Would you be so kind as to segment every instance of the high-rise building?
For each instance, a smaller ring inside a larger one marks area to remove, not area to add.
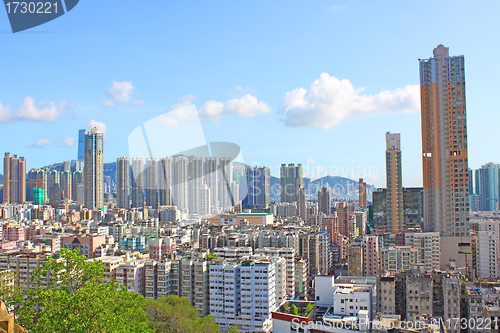
[[[296,195],[297,197],[297,188],[305,187],[304,186],[302,167],[301,163],[296,166],[293,164],[285,165],[287,164],[282,164],[280,168],[280,174],[281,196],[281,202],[294,202],[298,201]]]
[[[269,168],[264,166],[265,167],[247,167],[247,185],[248,193],[246,197],[243,202],[245,208],[254,209],[267,209],[270,203],[270,172]]]
[[[21,203],[26,201],[26,160],[22,157],[17,158],[17,155],[10,156],[10,153],[5,153],[4,162],[3,189],[3,203]]]
[[[363,181],[363,178],[359,178],[358,187],[359,202],[359,206],[364,207],[368,206],[367,205],[367,186],[366,182]]]
[[[73,197],[73,201],[79,202],[84,202],[84,197],[80,198],[79,199],[78,193],[78,189],[79,185],[84,186],[84,184],[83,171],[75,171],[74,173],[73,171],[72,183]]]
[[[387,222],[388,232],[395,233],[404,228],[403,209],[403,199],[402,176],[402,167],[400,141],[400,134],[387,132],[386,135],[386,180],[387,190],[386,194],[387,206]]]
[[[158,160],[155,158],[147,158],[146,161],[145,171],[146,173],[146,206],[151,207],[157,209],[158,207]]]
[[[85,137],[86,131],[85,129],[81,129],[79,130],[78,141],[78,161],[83,162],[85,161]]]
[[[62,168],[61,172],[66,171],[71,171],[71,161],[64,161],[62,164]]]
[[[232,193],[231,188],[231,184],[233,181],[233,166],[231,158],[227,157],[220,157],[219,160],[219,178],[218,187],[219,203],[220,207],[224,210],[229,210],[234,205]]]
[[[195,214],[200,214],[200,191],[202,187],[203,183],[203,158],[201,157],[194,156],[189,158],[188,168],[189,188],[188,200],[189,212]]]
[[[185,156],[178,156],[174,158],[174,197],[174,203],[178,208],[179,210],[183,210],[188,209],[188,187],[189,183],[188,174],[188,165],[189,159]]]
[[[218,198],[218,186],[217,175],[218,171],[217,164],[217,158],[213,157],[209,157],[205,159],[205,181],[207,185],[210,190],[211,202],[211,207],[219,207]]]
[[[318,195],[318,211],[323,213],[327,215],[331,215],[330,202],[330,195],[329,191],[327,187],[323,187],[319,190]]]
[[[500,209],[500,185],[499,181],[500,175],[500,165],[492,163],[487,163],[477,170],[476,174],[477,180],[479,186],[476,189],[476,193],[479,194],[479,211],[496,211]]]
[[[470,168],[468,169],[469,183],[469,195],[473,195],[475,193],[474,190],[474,180],[473,182],[474,177],[474,173],[472,169]]]
[[[431,272],[434,270],[439,270],[440,266],[441,250],[441,245],[440,247],[441,240],[440,236],[438,232],[427,232],[425,233],[405,233],[405,246],[409,246],[413,248],[417,248],[420,252],[419,256],[422,264],[424,265],[426,272]]]
[[[476,245],[477,253],[476,258],[477,276],[483,278],[495,280],[500,276],[500,266],[499,259],[500,255],[499,251],[500,249],[498,244],[500,235],[500,221],[486,220],[484,221],[479,221],[477,234]]]
[[[307,202],[306,197],[306,192],[304,187],[299,187],[301,188],[297,188],[297,205],[298,215],[303,221],[307,222],[308,220]]]
[[[424,226],[426,231],[436,231],[447,236],[469,235],[469,192],[467,124],[466,119],[466,101],[464,56],[449,56],[449,49],[440,44],[433,52],[434,57],[420,60],[421,120],[422,130],[423,166],[424,207]]]
[[[67,199],[72,200],[72,187],[72,174],[70,170],[61,172],[60,177],[60,184],[62,197]]]
[[[104,178],[103,173],[104,169],[103,162],[103,133],[98,131],[97,128],[92,128],[91,132],[85,133],[85,158],[84,173],[85,195],[85,200],[84,204],[86,208],[91,209],[95,208],[100,209],[104,208]]]
[[[129,174],[130,170],[130,162],[128,157],[121,157],[117,158],[116,171],[117,178],[116,183],[116,188],[117,198],[116,196],[117,207],[127,209],[129,208],[129,198],[130,176]]]
[[[144,207],[144,162],[142,158],[138,157],[132,159],[132,208],[139,208]]]
[[[364,235],[363,238],[363,276],[376,276],[380,267],[380,259],[379,236]]]
[[[173,161],[172,157],[168,156],[160,159],[159,164],[159,204],[162,206],[171,206],[173,203],[173,197],[172,199],[173,191],[173,183],[174,179],[173,172]]]
[[[43,189],[43,196],[44,194],[43,202],[45,202],[47,198],[47,172],[43,169],[31,169],[28,173],[26,185],[26,195],[27,201],[34,201],[34,189]]]
[[[54,183],[50,189],[50,193],[49,200],[50,205],[54,208],[58,208],[58,207],[61,202],[61,190],[60,183]]]

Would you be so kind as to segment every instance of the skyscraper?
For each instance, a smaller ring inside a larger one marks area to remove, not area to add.
[[[173,205],[172,190],[173,192],[172,184],[174,179],[173,172],[173,160],[171,156],[167,156],[160,159],[159,170],[159,204],[163,206],[169,206]]]
[[[210,190],[210,194],[211,198],[210,203],[212,207],[219,207],[218,200],[218,192],[217,171],[218,173],[217,164],[217,158],[213,157],[209,157],[205,159],[205,181],[207,185]]]
[[[194,156],[189,158],[188,171],[189,169],[189,194],[188,196],[189,212],[195,214],[199,214],[200,195],[200,191],[202,187],[203,183],[203,158]]]
[[[403,199],[402,176],[402,167],[400,141],[400,134],[387,132],[386,135],[386,184],[387,190],[386,194],[387,224],[387,231],[391,233],[398,233],[398,231],[404,228],[403,209]]]
[[[86,208],[91,209],[95,208],[100,209],[104,209],[104,196],[103,157],[103,133],[99,132],[95,127],[90,132],[86,133],[84,142],[85,152],[84,177],[85,191],[85,200],[84,204]]]
[[[244,200],[244,207],[251,209],[267,209],[270,203],[270,172],[269,167],[266,166],[262,167],[247,167],[247,184],[248,192],[247,196]]]
[[[142,158],[138,157],[132,159],[132,208],[139,208],[144,206],[144,162]]]
[[[42,197],[44,203],[47,198],[47,172],[43,169],[31,169],[28,173],[26,185],[26,193],[27,201],[34,201],[34,189],[38,188],[43,190],[43,199]]]
[[[330,207],[330,194],[327,188],[323,187],[319,190],[318,195],[318,210],[319,212],[323,212],[324,214],[329,215],[331,214]]]
[[[188,209],[188,181],[189,183],[188,174],[188,158],[185,156],[178,156],[173,159],[174,165],[174,203],[178,208],[180,210]]]
[[[500,198],[500,187],[499,183],[500,171],[500,165],[492,163],[487,163],[477,170],[476,177],[478,178],[478,182],[479,186],[476,191],[479,195],[479,211],[495,211],[499,210]]]
[[[117,203],[117,207],[127,209],[129,208],[129,192],[130,178],[129,174],[130,166],[129,157],[121,157],[117,159],[117,163],[116,172],[117,178],[116,183]]]
[[[468,151],[466,113],[465,78],[464,56],[449,56],[449,49],[440,44],[433,52],[434,57],[419,60],[420,66],[421,114],[423,159],[424,215],[424,226],[426,231],[436,231],[447,236],[469,235],[469,202]]]
[[[146,175],[146,206],[154,208],[158,208],[158,160],[155,158],[146,158],[146,170],[145,168]]]
[[[358,187],[359,202],[359,206],[364,207],[368,206],[367,205],[367,195],[366,182],[363,181],[363,178],[359,178]]]
[[[78,141],[78,161],[84,162],[85,160],[85,137],[86,131],[85,129],[81,129],[79,130]]]
[[[5,153],[4,162],[3,189],[3,203],[21,203],[26,201],[26,160],[22,157],[17,158],[17,155],[10,156],[10,153]]]
[[[219,203],[220,207],[224,210],[228,210],[234,205],[231,188],[231,184],[233,181],[233,165],[230,157],[220,157],[219,160],[219,189],[218,187]]]
[[[84,186],[84,180],[83,171],[77,171],[73,172],[72,184],[73,188],[73,201],[78,202],[78,204],[83,203],[84,201],[84,195],[80,197],[79,196],[79,192],[78,190],[79,186]]]
[[[301,188],[304,187],[302,168],[301,163],[296,166],[293,164],[289,164],[287,167],[286,164],[282,164],[280,170],[281,199],[281,202],[297,202],[297,188]]]
[[[60,181],[61,179],[60,185],[62,197],[71,200],[73,199],[72,194],[72,174],[70,170],[61,172],[60,177]]]

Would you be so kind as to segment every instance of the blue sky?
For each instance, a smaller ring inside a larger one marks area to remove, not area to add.
[[[500,53],[498,41],[500,2],[484,1],[480,5],[466,1],[235,1],[181,1],[82,0],[71,12],[51,22],[24,32],[11,34],[6,12],[0,10],[0,41],[2,70],[0,76],[0,151],[26,156],[29,169],[77,157],[76,144],[78,129],[94,124],[106,125],[105,161],[110,162],[121,156],[128,156],[128,137],[134,128],[178,105],[194,104],[200,112],[207,141],[229,141],[240,145],[245,163],[269,165],[276,175],[280,163],[302,163],[307,174],[315,178],[329,173],[356,178],[356,173],[366,171],[367,182],[380,187],[385,185],[384,155],[386,131],[401,133],[403,156],[403,186],[421,186],[421,149],[417,58],[430,58],[434,47],[441,43],[450,48],[450,55],[465,55],[470,167],[477,168],[489,161],[500,162],[498,126],[500,119],[496,98],[500,65],[495,56]]]

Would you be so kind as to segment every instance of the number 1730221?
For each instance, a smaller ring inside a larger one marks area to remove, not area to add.
[[[8,14],[14,13],[19,13],[23,14],[27,13],[34,14],[50,14],[58,12],[58,3],[56,2],[53,3],[49,2],[8,2],[5,4]]]
[[[445,324],[448,330],[464,329],[483,330],[488,332],[492,329],[499,329],[499,318],[493,318],[495,319],[489,318],[449,318],[445,320]]]

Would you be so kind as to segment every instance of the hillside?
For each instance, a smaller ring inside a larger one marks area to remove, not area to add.
[[[304,185],[307,190],[307,195],[316,196],[319,188],[326,186],[330,188],[335,190],[337,195],[357,195],[357,191],[358,181],[343,177],[337,176],[326,176],[312,181],[308,178],[304,178]],[[277,177],[271,176],[271,188],[275,189],[280,187],[280,179]],[[272,199],[279,199],[279,191],[275,190],[271,190],[271,195]],[[375,187],[372,185],[367,184],[368,194],[374,191]]]

